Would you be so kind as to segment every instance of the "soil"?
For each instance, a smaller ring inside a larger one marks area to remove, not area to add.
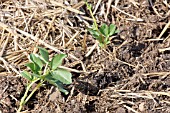
[[[90,47],[94,45],[95,41],[90,34],[84,31],[86,29],[86,24],[82,22],[77,18],[82,16],[70,12],[67,18],[74,23],[72,27],[78,31],[82,31],[81,35],[86,38],[85,48],[82,43],[85,40],[80,37],[71,45],[69,45],[66,50],[59,46],[59,42],[50,43],[50,39],[45,41],[53,46],[57,47],[62,51],[73,55],[81,61],[84,65],[87,73],[77,73],[73,72],[73,83],[70,85],[66,85],[65,88],[70,92],[69,95],[65,95],[59,92],[57,88],[48,84],[38,90],[24,107],[23,110],[26,113],[134,113],[170,113],[170,49],[165,49],[170,47],[170,37],[169,39],[170,30],[168,27],[160,39],[158,38],[170,19],[170,2],[167,0],[167,5],[161,0],[123,0],[119,1],[116,7],[120,9],[121,11],[115,9],[115,0],[112,3],[107,17],[105,21],[105,15],[100,14],[103,4],[105,8],[104,10],[106,13],[108,1],[104,0],[100,4],[98,9],[95,14],[98,24],[105,23],[109,24],[113,23],[116,25],[120,32],[112,38],[111,42],[106,49],[95,49],[90,56],[86,57],[85,56]],[[18,107],[20,100],[24,94],[26,82],[28,81],[23,78],[13,75],[0,75],[0,113],[15,113]],[[65,60],[64,65],[73,69],[82,70],[83,68],[80,63],[74,64],[76,60],[69,57]],[[87,17],[90,17],[89,12],[84,4],[78,9],[84,12]],[[98,1],[90,2],[94,9]],[[85,21],[91,24],[92,20],[87,20]],[[28,50],[31,48],[35,45],[29,45]],[[135,18],[143,19],[138,22]],[[56,36],[56,33],[50,36]],[[73,65],[68,65],[69,63],[73,63]],[[24,9],[25,12],[30,10]],[[64,24],[69,25],[66,21]],[[27,58],[23,58],[24,62]],[[68,1],[69,4],[72,1]],[[10,20],[6,21],[10,23]],[[64,19],[65,17],[60,18]]]

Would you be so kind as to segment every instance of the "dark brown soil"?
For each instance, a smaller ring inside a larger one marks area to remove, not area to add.
[[[66,96],[58,91],[56,88],[48,84],[36,92],[28,103],[24,107],[23,111],[33,113],[134,113],[170,113],[170,51],[166,50],[160,53],[160,49],[168,48],[170,45],[170,39],[166,39],[170,33],[170,28],[167,29],[161,38],[163,40],[153,40],[158,38],[164,28],[170,19],[170,7],[166,5],[160,0],[120,0],[116,7],[125,12],[138,18],[142,19],[142,21],[137,21],[132,17],[117,10],[113,7],[111,7],[106,22],[104,19],[104,15],[98,15],[103,4],[104,4],[106,8],[107,1],[102,1],[95,16],[98,20],[99,26],[102,22],[107,24],[114,23],[120,31],[111,41],[107,48],[98,52],[96,48],[89,57],[85,57],[85,54],[90,50],[86,49],[82,49],[82,41],[75,42],[74,46],[68,51],[63,49],[64,52],[72,54],[83,62],[88,73],[80,73],[82,74],[73,73],[73,84],[64,87],[69,90],[70,94]],[[8,75],[9,76],[0,76],[0,113],[14,113],[19,106],[19,102],[25,91],[26,80],[22,78]],[[77,18],[69,17],[73,22],[76,29],[80,31],[86,29],[85,24],[78,21]],[[67,65],[67,64],[75,61],[71,58],[67,58],[64,65],[78,70],[82,70],[82,66],[79,64],[71,66]],[[86,47],[90,47],[95,43],[94,39],[87,33]],[[86,13],[86,16],[90,17],[89,13],[84,5],[79,9]],[[95,8],[97,2],[91,2]],[[158,14],[154,11],[153,7],[157,10]],[[114,0],[111,6],[115,5]],[[87,20],[89,23],[93,23],[91,21]],[[167,0],[169,5],[170,5],[170,2]]]

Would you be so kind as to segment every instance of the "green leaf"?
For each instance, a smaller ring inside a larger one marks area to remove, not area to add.
[[[106,43],[106,45],[109,44],[110,44],[110,43],[109,39]]]
[[[32,61],[33,62],[39,66],[40,70],[42,69],[43,65],[43,63],[40,58],[35,56],[34,54],[30,54],[30,58]]]
[[[108,43],[109,41],[109,37],[104,39],[104,44]]]
[[[99,30],[100,30],[100,31],[104,36],[108,37],[109,33],[108,35],[109,31],[109,29],[107,25],[106,24],[102,24],[102,25]]]
[[[71,84],[72,82],[72,75],[69,71],[62,69],[58,69],[52,72],[51,73],[54,79],[55,78],[57,80],[58,80],[64,84]]]
[[[48,51],[44,48],[38,47],[39,49],[39,51],[44,61],[47,63],[49,62],[49,55]]]
[[[65,94],[66,95],[68,95],[69,92],[63,88],[63,84],[61,82],[57,81],[56,84],[59,90]]]
[[[63,84],[59,81],[54,79],[51,74],[48,74],[45,79],[47,81],[51,84],[55,86],[62,92],[63,92],[66,96],[69,92],[63,88]]]
[[[88,29],[88,30],[92,36],[98,40],[98,41],[102,43],[102,37],[98,31],[92,29]]]
[[[39,70],[40,72],[40,67],[38,65],[34,63],[28,63],[24,65],[30,68],[32,72],[37,73],[38,73]]]
[[[100,36],[100,34],[97,30],[89,29],[87,30],[89,31],[91,35]],[[96,37],[95,36],[95,38],[96,38]]]
[[[102,40],[100,36],[93,34],[92,36],[99,41]]]
[[[119,31],[120,30],[116,30],[115,33],[118,33]]]
[[[66,95],[68,95],[69,92],[63,88],[63,86],[61,82],[57,81],[58,82],[48,81],[49,83],[57,87],[58,89]],[[51,82],[52,83],[50,83],[50,82]]]
[[[59,55],[55,55],[50,63],[50,66],[52,70],[54,70],[59,66],[62,64],[63,59],[67,57],[67,55],[65,54],[57,54]]]
[[[95,24],[93,22],[92,29],[93,30],[97,30]]]
[[[41,76],[35,73],[32,73],[32,76],[37,77],[35,78],[40,78]]]
[[[41,70],[39,66],[36,64],[34,64],[34,69],[35,71],[33,72],[37,73]]]
[[[33,77],[32,78],[31,74],[26,71],[25,71],[21,72],[21,74],[22,76],[30,81],[32,81]]]
[[[46,75],[41,76],[42,79],[54,80],[56,79],[53,79],[51,73],[48,72]]]
[[[35,69],[34,63],[28,63],[24,65],[28,67],[32,70],[30,71],[33,71],[34,73]]]
[[[112,24],[111,24],[109,28],[109,36],[113,36],[111,35],[115,34],[116,26]]]
[[[105,45],[103,43],[99,43],[99,45],[102,49]]]

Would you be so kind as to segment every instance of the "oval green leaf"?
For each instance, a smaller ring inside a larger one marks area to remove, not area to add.
[[[113,36],[111,35],[115,34],[116,28],[116,26],[112,24],[111,24],[109,28],[109,36]]]
[[[48,51],[44,48],[38,47],[39,48],[39,52],[41,56],[45,62],[46,63],[50,62],[49,61],[49,55]]]
[[[43,63],[40,58],[35,56],[34,54],[30,54],[30,57],[31,61],[38,65],[40,69],[41,70],[43,66]]]
[[[37,72],[41,70],[40,69],[38,65],[34,63],[28,63],[24,65],[31,69],[32,72],[37,73],[39,73]]]
[[[66,95],[69,93],[68,91],[64,89],[62,83],[57,80],[54,80],[50,74],[46,76],[45,80],[51,84],[55,86],[62,92]]]
[[[34,63],[28,63],[24,65],[28,67],[29,67],[33,73],[35,70]]]
[[[56,84],[59,90],[65,94],[66,95],[68,95],[69,92],[63,88],[63,86],[61,82],[57,81]]]
[[[119,30],[117,30],[116,29],[115,34],[119,32]]]
[[[39,74],[33,73],[31,75],[37,78],[40,78],[41,76]]]
[[[92,36],[93,35],[100,36],[99,32],[95,30],[91,29],[88,29],[88,30]]]
[[[58,69],[56,68],[61,65],[64,58],[68,57],[67,56],[66,54],[57,54],[59,55],[55,55],[50,63],[50,66],[52,70]]]
[[[26,71],[25,71],[21,72],[21,74],[22,76],[30,81],[32,81],[33,77],[32,78],[31,74]]]
[[[109,33],[109,29],[107,25],[106,24],[102,24],[102,25],[99,30],[100,30],[100,31],[104,36],[108,37]]]
[[[63,92],[65,95],[68,95],[69,92],[63,88],[63,87],[62,83],[58,81],[56,82],[52,81],[48,81],[49,83],[55,86],[59,89],[59,91]]]
[[[72,75],[69,71],[62,69],[58,69],[52,72],[51,73],[54,79],[55,79],[63,83],[64,84],[71,84],[72,82]]]

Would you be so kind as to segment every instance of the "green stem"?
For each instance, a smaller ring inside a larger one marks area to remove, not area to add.
[[[91,15],[94,22],[94,24],[97,31],[98,29],[98,25],[94,16],[92,12],[92,10],[89,10]]]
[[[17,111],[17,113],[19,113],[22,109],[22,108],[25,103],[25,99],[27,96],[29,91],[33,84],[39,80],[41,80],[39,78],[33,81],[28,85],[23,97],[22,97],[19,108]]]
[[[92,18],[94,22],[95,28],[98,32],[99,34],[100,32],[101,39],[102,37],[102,42],[99,41],[99,42],[104,44],[104,49],[106,46],[106,45],[104,41],[105,38],[104,37],[100,31],[99,32],[98,26],[98,25],[94,16],[92,12],[91,6],[88,4],[87,0],[86,0],[86,4],[87,8],[89,11]]]
[[[93,19],[96,30],[99,31],[98,29],[98,25],[94,16],[92,12],[91,7],[86,0],[86,4],[92,18]]]
[[[38,88],[39,89],[42,85],[44,81],[42,81],[39,83],[38,84],[34,89],[29,95],[26,99],[25,102],[26,104],[27,102],[32,96],[35,92],[35,90],[36,92]]]

